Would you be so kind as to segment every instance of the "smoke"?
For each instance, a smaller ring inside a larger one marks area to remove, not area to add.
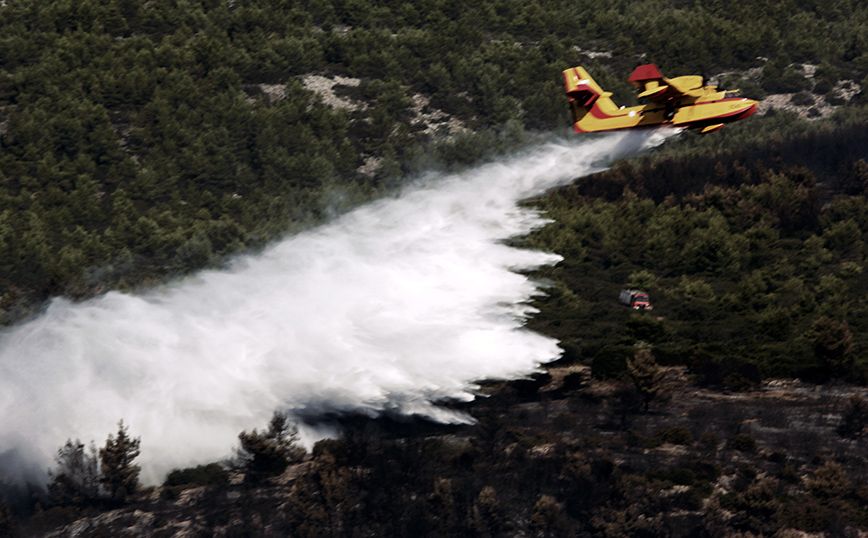
[[[502,240],[527,233],[545,222],[535,211],[518,207],[517,202],[595,170],[611,160],[661,142],[666,135],[628,133],[575,142],[550,143],[522,155],[455,175],[423,178],[399,196],[369,204],[316,229],[285,239],[258,255],[239,258],[226,270],[211,270],[139,296],[112,292],[80,304],[55,298],[41,317],[0,333],[0,454],[18,452],[43,470],[52,465],[55,451],[69,438],[102,443],[122,418],[133,436],[140,436],[143,478],[154,483],[173,468],[223,459],[231,454],[240,431],[264,426],[276,408],[303,416],[342,411],[418,413],[439,421],[462,421],[468,418],[431,403],[442,398],[472,399],[477,379],[521,377],[560,355],[556,341],[521,328],[532,311],[526,301],[538,291],[534,282],[515,272],[558,262],[558,255],[509,247]]]

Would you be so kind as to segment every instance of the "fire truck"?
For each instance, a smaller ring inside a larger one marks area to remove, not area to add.
[[[621,290],[619,301],[622,304],[638,310],[648,310],[652,309],[650,303],[648,294],[644,291],[632,289]]]

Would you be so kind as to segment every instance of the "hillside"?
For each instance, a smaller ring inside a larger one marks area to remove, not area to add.
[[[416,170],[467,165],[525,142],[527,132],[546,132],[566,126],[560,70],[582,63],[625,105],[635,98],[625,79],[636,63],[654,61],[670,76],[693,72],[726,73],[720,83],[741,85],[754,94],[809,91],[799,102],[816,99],[815,114],[825,114],[823,103],[843,104],[868,73],[865,6],[858,2],[774,7],[621,2],[602,11],[594,2],[484,1],[469,7],[453,2],[285,2],[108,0],[33,2],[10,0],[0,8],[0,313],[3,324],[22,318],[51,296],[88,297],[108,289],[130,289],[219,262],[229,254],[258,247],[275,237],[306,227],[391,189]]]
[[[642,415],[622,384],[594,381],[586,369],[556,370],[534,383],[488,386],[489,397],[464,408],[480,421],[473,426],[449,427],[397,419],[346,418],[342,440],[320,442],[311,454],[272,478],[251,480],[251,473],[200,468],[170,477],[164,487],[144,491],[123,508],[84,511],[73,524],[69,508],[54,508],[38,514],[21,529],[26,536],[224,536],[587,536],[734,537],[770,535],[790,537],[859,536],[868,524],[868,498],[864,436],[841,435],[840,422],[853,413],[850,387],[775,381],[752,393],[725,393],[697,388],[679,368],[666,369],[665,383],[672,399]],[[865,393],[861,388],[862,408],[860,420],[866,420]]]
[[[50,298],[89,299],[111,290],[140,291],[227,260],[391,194],[423,171],[464,169],[553,137],[572,137],[560,72],[583,64],[620,105],[636,102],[626,76],[640,63],[656,62],[667,76],[701,73],[762,102],[760,114],[708,136],[681,135],[651,152],[526,202],[553,222],[511,244],[558,253],[564,261],[528,275],[546,284],[546,295],[534,298],[529,329],[559,340],[565,355],[529,380],[483,383],[485,397],[471,403],[441,402],[478,420],[475,425],[445,426],[405,417],[328,416],[344,433],[302,455],[292,430],[245,430],[236,459],[172,472],[161,487],[142,488],[132,460],[106,468],[100,449],[63,442],[47,489],[4,481],[0,493],[0,536],[644,536],[648,537],[861,536],[868,532],[865,447],[868,371],[868,197],[868,8],[862,2],[717,2],[546,0],[421,1],[309,0],[300,1],[10,0],[0,3],[0,326],[19,324],[40,313]],[[654,310],[634,313],[615,300],[625,286],[648,290]],[[120,469],[127,481],[113,490],[104,473]]]

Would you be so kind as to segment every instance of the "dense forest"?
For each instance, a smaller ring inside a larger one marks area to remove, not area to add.
[[[566,126],[560,70],[582,63],[624,104],[634,99],[624,79],[639,61],[655,61],[671,76],[690,72],[729,73],[725,81],[735,83],[753,67],[762,73],[740,84],[754,93],[811,90],[835,102],[837,80],[863,81],[868,73],[868,9],[859,2],[766,5],[680,2],[619,2],[602,8],[593,1],[484,1],[468,6],[455,1],[407,2],[168,1],[106,0],[33,2],[9,0],[0,9],[0,321],[6,324],[25,315],[46,298],[60,294],[81,298],[112,288],[127,289],[220,261],[226,254],[252,248],[390,190],[413,170],[466,165],[526,141],[528,133],[545,133]],[[336,92],[363,105],[352,110],[328,106],[302,83],[303,74],[351,77],[359,83],[336,85]],[[418,116],[437,111],[463,126],[456,134],[445,122],[427,126]],[[809,80],[799,68],[802,62],[818,66]]]
[[[668,76],[703,73],[756,98],[785,93],[793,104],[817,104],[804,118],[775,109],[706,137],[683,135],[650,153],[528,202],[554,221],[516,244],[559,253],[565,260],[532,276],[549,283],[530,328],[560,339],[564,357],[535,379],[486,385],[490,398],[461,408],[479,423],[459,428],[354,417],[346,420],[344,439],[321,442],[306,456],[279,414],[264,431],[241,432],[239,454],[231,463],[175,470],[160,488],[141,489],[135,460],[139,444],[121,425],[101,449],[71,441],[61,447],[48,489],[0,499],[0,535],[42,535],[87,516],[76,528],[90,536],[142,535],[261,536],[768,536],[800,531],[845,536],[868,527],[865,450],[868,404],[859,392],[868,382],[868,201],[868,111],[868,6],[861,2],[781,2],[531,0],[429,1],[347,0],[54,0],[46,2],[0,1],[0,325],[32,316],[50,297],[87,298],[110,289],[133,290],[210,265],[393,191],[417,171],[459,169],[549,136],[571,136],[560,71],[581,64],[623,105],[636,100],[625,79],[636,65],[655,61]],[[766,403],[760,390],[775,378],[791,378],[809,398]],[[654,310],[636,313],[616,303],[625,286],[649,291]],[[310,88],[311,76],[329,79],[342,107]],[[787,427],[799,417],[812,426],[799,433]],[[820,103],[839,109],[820,120]]]
[[[868,282],[863,272],[868,226],[866,201],[868,129],[863,122],[810,131],[782,142],[700,155],[661,156],[634,163],[625,162],[533,201],[555,221],[522,244],[562,253],[565,261],[540,273],[556,283],[540,304],[541,312],[530,325],[559,338],[567,352],[566,360],[590,361],[598,377],[616,376],[626,371],[626,359],[637,340],[651,345],[659,363],[689,365],[704,383],[735,388],[755,388],[764,377],[801,377],[819,382],[834,377],[865,383],[868,345],[865,304]],[[616,301],[618,291],[626,286],[651,292],[653,310],[629,315]],[[842,357],[815,353],[816,333],[833,327],[852,341]]]

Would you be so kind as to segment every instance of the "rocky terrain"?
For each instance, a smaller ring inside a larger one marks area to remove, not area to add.
[[[555,368],[526,381],[487,384],[484,397],[462,408],[479,421],[475,425],[458,427],[387,419],[346,419],[346,440],[326,442],[280,475],[253,484],[242,470],[231,470],[224,485],[159,487],[144,490],[126,507],[87,515],[67,524],[57,524],[67,515],[58,507],[35,516],[22,536],[62,538],[110,536],[161,537],[224,536],[377,536],[385,529],[410,529],[410,522],[384,524],[371,487],[399,489],[400,504],[422,505],[442,519],[443,495],[451,495],[456,520],[469,519],[465,531],[477,536],[486,493],[498,497],[493,535],[516,536],[636,535],[659,536],[760,536],[752,531],[783,537],[866,536],[863,513],[866,502],[866,442],[861,429],[843,436],[842,426],[856,396],[864,396],[865,389],[842,385],[813,385],[794,380],[771,380],[755,391],[738,393],[697,387],[682,368],[665,369],[663,397],[643,414],[627,385],[592,381],[586,368]],[[509,491],[522,478],[489,477],[490,484],[468,493],[467,506],[461,508],[461,466],[471,465],[477,472],[489,462],[506,472],[517,464],[534,471],[541,492],[529,506],[520,490]],[[372,484],[371,477],[399,468],[421,480]],[[424,479],[435,451],[447,462],[430,482]],[[605,504],[580,498],[584,495],[607,497]],[[635,496],[626,509],[621,504],[624,496]],[[541,516],[549,502],[555,515]]]

